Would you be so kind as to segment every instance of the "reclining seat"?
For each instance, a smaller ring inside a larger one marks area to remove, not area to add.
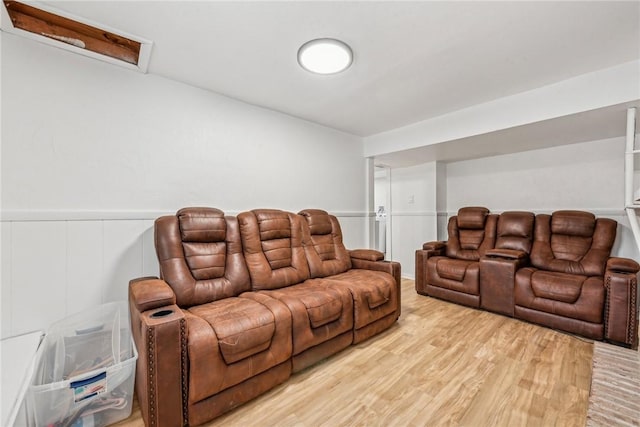
[[[354,344],[362,341],[390,327],[397,319],[399,315],[399,285],[393,276],[387,272],[367,269],[352,269],[351,258],[343,243],[341,227],[336,217],[322,210],[308,209],[298,213],[304,218],[303,225],[303,243],[312,278],[320,278],[319,281],[333,287],[345,288],[350,291],[354,306]]]
[[[473,307],[480,307],[479,276],[479,261],[486,251],[494,247],[496,231],[497,215],[489,215],[489,210],[483,207],[466,207],[460,209],[457,215],[450,218],[448,225],[448,241],[427,243],[422,248],[429,253],[426,263],[425,274],[427,280],[416,280],[416,288],[419,293],[428,295]]]
[[[515,303],[515,317],[595,339],[604,339],[604,317],[605,293],[604,278],[606,266],[616,235],[616,221],[602,218],[596,219],[592,213],[576,211],[557,211],[550,215],[541,214],[536,216],[533,247],[530,256],[531,267],[522,268],[516,272]]]
[[[130,303],[133,334],[140,354],[137,367],[136,388],[143,418],[148,426],[162,425],[173,426],[201,424],[253,398],[289,378],[291,371],[291,313],[280,301],[250,291],[249,274],[244,261],[237,220],[233,217],[225,217],[222,211],[210,208],[184,208],[175,215],[158,218],[155,223],[155,241],[162,280],[151,277],[130,282]]]
[[[279,210],[259,209],[239,214],[238,219],[245,258],[251,277],[252,288],[260,294],[280,300],[287,306],[292,315],[293,354],[292,361],[292,372],[299,371],[349,346],[353,339],[353,302],[349,290],[329,287],[316,281],[309,281],[310,273],[302,242],[302,219],[299,215]]]

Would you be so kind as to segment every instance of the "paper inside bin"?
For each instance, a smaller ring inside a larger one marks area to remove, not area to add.
[[[91,398],[106,392],[107,390],[107,372],[102,372],[102,373],[86,379],[75,381],[70,383],[70,388],[73,388],[74,400],[75,403]]]

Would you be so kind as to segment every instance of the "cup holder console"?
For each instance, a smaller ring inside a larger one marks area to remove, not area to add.
[[[160,310],[150,315],[151,318],[160,318],[165,317],[173,313],[173,310]]]

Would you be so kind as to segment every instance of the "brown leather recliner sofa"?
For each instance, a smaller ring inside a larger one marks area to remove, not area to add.
[[[185,208],[172,215],[155,220],[155,244],[160,266],[160,278],[141,278],[130,281],[129,298],[133,337],[140,355],[136,372],[136,390],[143,418],[147,426],[177,426],[202,424],[286,381],[291,375],[353,344],[367,339],[392,326],[400,316],[400,264],[384,261],[382,253],[372,250],[346,251],[338,219],[322,210],[305,210],[297,214],[276,210],[254,210],[232,217],[215,208]]]
[[[596,217],[589,212],[575,211],[557,211],[550,215],[527,212],[505,212],[499,215],[491,215],[488,209],[481,207],[466,207],[450,218],[448,225],[449,239],[445,242],[427,242],[416,253],[415,287],[418,293],[488,310],[590,338],[637,348],[637,277],[640,266],[635,260],[609,256],[616,236],[617,224],[614,220]]]

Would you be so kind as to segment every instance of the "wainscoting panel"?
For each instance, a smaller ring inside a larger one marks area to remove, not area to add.
[[[142,246],[143,250],[142,259],[142,276],[159,276],[159,268],[155,249],[154,236],[154,220],[146,220],[144,226],[144,232],[142,236]]]
[[[612,253],[616,256],[632,258],[639,262],[640,262],[640,255],[627,215],[623,213],[618,215],[614,214],[602,215],[598,215],[613,219],[618,222],[616,241],[612,250]]]
[[[104,273],[101,285],[102,298],[104,302],[126,300],[128,296],[128,281],[134,278],[143,276],[143,241],[142,237],[145,231],[146,221],[104,221]]]
[[[414,279],[415,271],[415,250],[421,248],[423,243],[432,240],[447,240],[447,228],[448,218],[458,213],[456,212],[432,212],[410,213],[394,212],[392,216],[392,251],[394,260],[402,263],[402,277]],[[617,210],[593,209],[588,211],[593,213],[598,217],[612,218],[618,222],[616,241],[612,250],[612,255],[634,259],[640,263],[640,253],[638,249],[627,217],[624,211]],[[550,213],[550,211],[534,211],[534,213]],[[503,211],[491,211],[498,214]],[[435,233],[437,229],[437,238]]]
[[[634,259],[640,263],[640,252],[636,245],[635,239],[631,230],[628,218],[624,210],[608,209],[597,209],[582,209],[586,211],[593,213],[596,217],[609,218],[618,222],[616,238],[612,251],[612,256],[625,257]],[[438,213],[439,218],[446,217],[441,222],[445,228],[439,227],[438,232],[440,236],[438,240],[447,240],[448,234],[446,226],[449,217],[457,214],[457,211],[450,211],[446,213]],[[553,210],[531,210],[536,214],[551,214]],[[506,210],[492,210],[491,214],[500,214]],[[514,211],[519,209],[510,209]]]
[[[367,243],[369,239],[366,235],[368,231],[367,222],[368,218],[363,215],[355,216],[344,216],[336,215],[341,227],[343,234],[343,242],[346,248],[350,250],[355,249],[368,248]]]
[[[153,243],[153,219],[135,220],[46,220],[6,221],[2,223],[2,338],[48,328],[51,323],[75,313],[109,301],[126,300],[129,280],[144,275],[158,275],[158,270]]]
[[[17,222],[12,225],[11,252],[12,259],[11,274],[11,313],[12,333],[17,334],[40,329],[65,316],[67,312],[66,284],[66,261],[67,253],[66,222]]]
[[[2,338],[6,337],[11,335],[12,326],[11,317],[11,310],[12,294],[11,290],[12,276],[11,250],[12,230],[11,223],[2,222],[0,231],[2,240],[1,241],[1,284],[0,305],[1,315],[1,334]]]
[[[415,251],[421,247],[423,243],[437,239],[437,216],[435,212],[423,212],[413,213],[393,212],[391,216],[392,238],[392,259],[401,263],[403,277],[413,279],[415,275]]]
[[[16,215],[2,221],[1,235],[2,239],[1,338],[17,335],[36,330],[46,330],[50,324],[67,316],[109,301],[126,300],[128,296],[128,284],[131,279],[143,276],[157,276],[159,272],[155,251],[153,221],[163,213],[132,213],[127,220],[127,213],[94,213],[89,217],[74,212],[58,213],[54,216],[34,212],[23,218]],[[338,215],[345,238],[345,245],[350,249],[365,248],[368,216],[363,212],[346,212]]]
[[[77,308],[92,307],[102,303],[102,298],[98,284],[102,282],[104,253],[103,242],[103,223],[99,221],[67,221],[67,290],[68,312],[72,313]]]

